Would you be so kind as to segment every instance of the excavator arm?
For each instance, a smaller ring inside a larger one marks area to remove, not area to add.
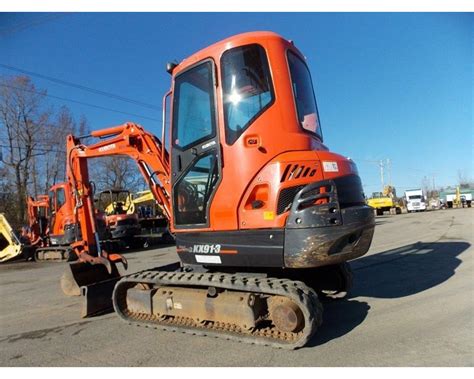
[[[134,160],[156,199],[163,209],[166,218],[171,219],[170,182],[169,178],[170,172],[169,156],[162,144],[155,136],[147,132],[139,125],[132,123],[127,123],[122,125],[96,131],[87,136],[77,137],[70,134],[67,138],[67,164],[66,173],[74,199],[75,207],[75,221],[78,226],[77,230],[76,241],[71,245],[78,258],[78,262],[70,264],[71,272],[67,272],[61,281],[64,293],[71,295],[78,295],[80,286],[87,286],[91,283],[119,277],[116,263],[121,262],[127,268],[127,260],[120,255],[105,251],[101,246],[97,229],[95,223],[95,212],[93,198],[93,189],[90,181],[87,161],[92,158],[120,155],[127,156]],[[86,145],[81,141],[89,137],[100,138],[98,142]]]

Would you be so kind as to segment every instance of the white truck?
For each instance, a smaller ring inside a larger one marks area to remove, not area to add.
[[[455,194],[447,194],[446,197],[446,203],[448,208],[453,208],[453,206],[460,206],[464,208],[465,207],[471,207],[472,199],[472,194],[470,193],[466,193],[460,192],[459,196],[459,200],[457,200],[457,195]]]
[[[405,197],[407,208],[408,213],[418,211],[423,211],[427,210],[426,199],[423,193],[422,189],[414,189],[412,190],[406,190],[405,193]]]

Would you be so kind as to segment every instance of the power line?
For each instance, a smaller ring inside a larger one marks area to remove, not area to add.
[[[57,18],[65,16],[65,14],[61,14],[53,13],[55,14],[51,14],[41,17],[37,18],[36,20],[19,22],[19,23],[9,28],[2,28],[0,31],[0,37],[1,37],[20,31],[27,29],[33,26],[39,25],[41,24]]]
[[[109,111],[122,114],[141,118],[160,122],[160,120],[153,118],[145,116],[132,113],[124,112],[117,110],[100,106],[79,101],[52,95],[39,92],[18,87],[8,85],[4,84],[0,84],[0,87],[5,87],[19,90],[36,94],[53,98],[78,104],[95,108]]]
[[[144,102],[128,98],[108,92],[85,86],[67,81],[59,79],[49,76],[26,70],[6,64],[0,63],[0,67],[37,77],[43,79],[48,80],[52,82],[71,87],[96,94],[104,96],[125,102],[155,110],[161,111],[161,108],[155,106]]]

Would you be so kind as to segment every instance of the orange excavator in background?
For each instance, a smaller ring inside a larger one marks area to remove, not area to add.
[[[76,235],[76,226],[73,213],[75,207],[68,182],[54,184],[50,189],[48,195],[39,195],[36,200],[28,196],[27,203],[29,226],[28,230],[23,229],[22,237],[26,237],[28,244],[34,247],[34,259],[38,261],[55,261],[74,260],[76,257],[69,244],[75,241],[79,236]]]
[[[73,242],[80,238],[80,231],[79,226],[75,221],[74,211],[75,205],[69,182],[63,182],[53,185],[50,189],[48,195],[39,195],[36,200],[32,197],[27,197],[28,223],[28,228],[22,228],[22,239],[29,248],[24,251],[29,251],[27,259],[32,258],[37,261],[74,261],[77,257],[70,245]],[[106,230],[105,216],[102,212],[95,211],[95,222],[98,226],[102,240],[106,239],[109,235]]]
[[[113,290],[112,301],[116,313],[129,323],[293,349],[305,345],[322,322],[322,307],[317,294],[333,297],[343,297],[350,288],[352,276],[347,261],[364,255],[370,247],[374,230],[374,214],[366,203],[356,165],[352,160],[331,152],[324,146],[310,73],[304,57],[292,42],[270,32],[252,32],[231,37],[196,53],[179,64],[168,64],[167,70],[172,76],[172,88],[163,98],[164,116],[168,96],[171,104],[170,132],[166,133],[164,119],[161,140],[136,124],[130,123],[93,132],[89,135],[101,140],[86,146],[81,138],[70,135],[67,139],[68,178],[76,203],[75,219],[82,237],[72,244],[79,261],[70,264],[72,276],[63,280],[84,281],[82,291],[88,301],[102,303],[111,298],[99,288]],[[87,159],[112,155],[126,155],[133,159],[170,222],[171,231],[175,236],[180,263],[120,277],[116,264],[127,262],[122,256],[105,251],[99,240],[95,223],[93,198],[87,165]],[[98,282],[95,271],[101,271],[102,282]],[[169,139],[170,150],[165,149],[166,134]]]
[[[27,205],[28,225],[22,227],[20,236],[11,239],[10,245],[14,246],[9,249],[15,252],[15,256],[20,256],[27,260],[32,259],[38,261],[55,261],[74,260],[76,257],[69,244],[81,236],[75,234],[76,225],[73,213],[74,209],[68,183],[59,183],[51,187],[48,195],[39,195],[36,200],[29,195],[26,200]],[[3,220],[4,229],[3,233],[9,233],[11,228],[5,218]]]

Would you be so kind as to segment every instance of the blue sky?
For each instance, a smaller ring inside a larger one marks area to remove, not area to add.
[[[391,178],[399,194],[408,188],[419,187],[425,175],[432,182],[433,174],[436,186],[456,184],[459,170],[473,180],[473,28],[474,15],[449,13],[212,13],[89,13],[48,15],[42,14],[4,14],[0,16],[0,63],[5,64],[112,93],[161,107],[161,98],[170,85],[170,78],[164,69],[167,61],[180,60],[205,46],[234,34],[255,30],[271,30],[295,41],[296,46],[306,55],[314,82],[325,142],[331,150],[354,158],[358,165],[367,194],[381,189],[379,169],[375,161],[389,158],[392,163]],[[49,94],[160,120],[160,111],[93,94],[33,77],[38,87],[47,89]],[[50,98],[50,103],[57,107],[65,103],[77,116],[84,114],[93,130],[128,121],[135,121],[158,135],[161,122],[99,109]],[[10,75],[16,72],[0,67],[0,75]]]

